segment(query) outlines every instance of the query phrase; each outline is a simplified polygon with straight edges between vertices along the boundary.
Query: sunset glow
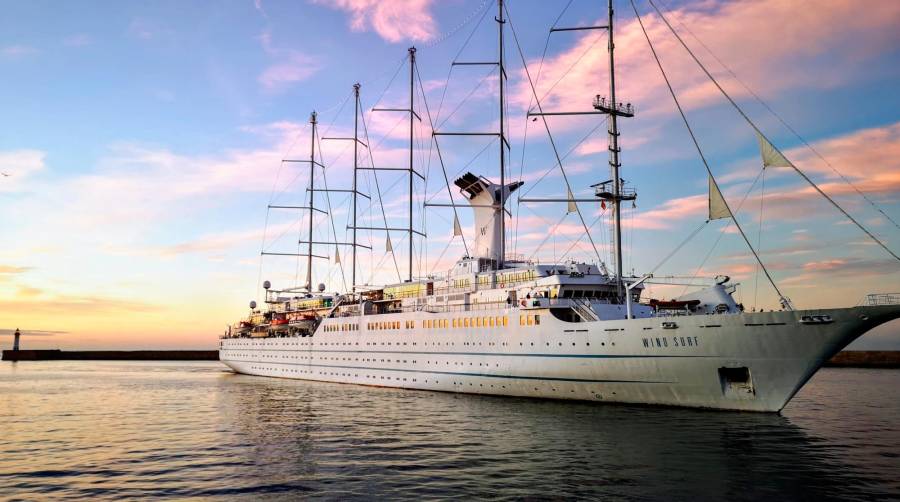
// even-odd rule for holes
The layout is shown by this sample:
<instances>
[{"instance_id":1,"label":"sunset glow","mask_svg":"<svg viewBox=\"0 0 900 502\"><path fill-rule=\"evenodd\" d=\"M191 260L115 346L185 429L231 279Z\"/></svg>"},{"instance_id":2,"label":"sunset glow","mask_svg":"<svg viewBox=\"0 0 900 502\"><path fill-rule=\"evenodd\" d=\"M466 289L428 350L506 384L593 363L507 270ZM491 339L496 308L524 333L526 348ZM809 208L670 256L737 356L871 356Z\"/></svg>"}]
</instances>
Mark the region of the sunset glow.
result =
<instances>
[{"instance_id":1,"label":"sunset glow","mask_svg":"<svg viewBox=\"0 0 900 502\"><path fill-rule=\"evenodd\" d=\"M403 114L371 113L373 104L402 107L408 97L403 75L391 80L410 46L415 45L428 105L445 129L490 130L497 120L494 79L486 70L454 69L448 81L449 65L483 13L479 0L378 0L291 1L249 0L209 6L206 2L111 2L85 6L44 2L6 2L0 22L0 173L0 345L6 348L16 327L26 332L23 345L32 348L214 348L219 335L261 297L262 279L285 288L305 282L305 266L288 257L260 257L260 250L295 252L302 221L295 212L266 212L267 204L304 204L308 167L281 160L309 156L309 113L317 110L325 137L353 135L351 84L361 82L369 143L376 164L406 166L408 131ZM857 192L862 192L896 222L900 216L900 2L671 1L671 18L691 31L686 39L783 152L892 250L900 254L900 229ZM853 306L869 293L900 291L900 266L789 169L768 169L763 177L755 135L694 65L647 4L636 2L725 195L782 289L802 308ZM623 213L627 273L649 271L707 218L707 179L630 8L622 3L617 14L617 83L623 100L635 104L637 116L622 123L623 176L639 190L635 208ZM510 1L509 12L545 110L583 110L608 87L603 36L591 33L553 36L542 59L547 33L560 7L553 2ZM659 271L661 275L730 275L740 286L736 297L748 308L777 309L777 299L734 229L713 221ZM515 45L507 47L512 178L523 178L531 196L563 194L545 129L524 116L535 101ZM518 220L508 231L515 252L539 260L596 259L577 219L558 206L517 206L509 207ZM548 122L573 184L587 197L591 184L608 179L606 129L596 117L558 117ZM416 209L414 221L429 232L427 240L415 239L416 275L444 272L465 252L460 239L452 239L453 215L449 210ZM385 252L385 235L369 232L361 238L374 249L361 258L364 283L396 282L408 258L403 233L390 235L399 266ZM416 165L428 178L416 184L416 201L449 202L426 120L416 126ZM450 140L441 146L450 179L465 169L497 177L497 149ZM385 174L379 181L390 226L406 226L405 176ZM352 159L346 144L323 142L329 187L349 187ZM489 60L496 56L494 27L480 26L459 60ZM581 205L604 260L609 260L609 226L602 208L585 203ZM851 347L900 349L900 326L896 321L864 336ZM575 0L560 22L573 26L594 23L606 13L592 1ZM313 281L339 292L346 286L330 249L321 249L332 259L316 262ZM345 239L349 198L334 196L330 201L338 240ZM754 98L756 93L839 171L824 162ZM378 203L362 207L363 221L382 221ZM327 237L333 228L326 216L316 216L316 231ZM458 213L467 238L472 239L471 213ZM678 295L681 289L659 286L651 289L659 297Z\"/></svg>"}]
</instances>

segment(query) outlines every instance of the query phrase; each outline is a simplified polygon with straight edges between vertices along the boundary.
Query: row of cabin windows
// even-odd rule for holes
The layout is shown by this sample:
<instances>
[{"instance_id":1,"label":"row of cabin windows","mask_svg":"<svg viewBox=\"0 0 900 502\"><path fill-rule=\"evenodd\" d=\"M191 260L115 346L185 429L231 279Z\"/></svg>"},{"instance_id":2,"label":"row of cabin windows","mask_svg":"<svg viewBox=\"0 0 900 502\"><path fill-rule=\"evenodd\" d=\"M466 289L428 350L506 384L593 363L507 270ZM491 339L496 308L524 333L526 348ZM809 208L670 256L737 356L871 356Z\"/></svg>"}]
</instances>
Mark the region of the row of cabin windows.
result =
<instances>
[{"instance_id":1,"label":"row of cabin windows","mask_svg":"<svg viewBox=\"0 0 900 502\"><path fill-rule=\"evenodd\" d=\"M359 325L354 323L344 323L342 324L336 324L328 325L324 326L324 331L327 332L359 331Z\"/></svg>"},{"instance_id":2,"label":"row of cabin windows","mask_svg":"<svg viewBox=\"0 0 900 502\"><path fill-rule=\"evenodd\" d=\"M524 271L512 273L498 274L497 281L501 283L510 283L527 281L536 279L538 275L536 271L532 270Z\"/></svg>"},{"instance_id":3,"label":"row of cabin windows","mask_svg":"<svg viewBox=\"0 0 900 502\"><path fill-rule=\"evenodd\" d=\"M540 315L520 315L519 322L520 326L527 326L540 325Z\"/></svg>"},{"instance_id":4,"label":"row of cabin windows","mask_svg":"<svg viewBox=\"0 0 900 502\"><path fill-rule=\"evenodd\" d=\"M401 329L401 321L383 321L381 322L375 322L367 323L367 330L397 330ZM407 321L407 328L409 328L409 321Z\"/></svg>"},{"instance_id":5,"label":"row of cabin windows","mask_svg":"<svg viewBox=\"0 0 900 502\"><path fill-rule=\"evenodd\" d=\"M508 316L484 317L444 319L424 320L421 325L426 329L444 329L449 327L458 328L483 327L495 327L508 326ZM389 322L375 322L366 324L369 330L394 330L401 329L401 324L398 320ZM350 331L358 331L358 325L352 324L343 324L341 325L325 325L325 332ZM540 325L540 315L520 315L520 326ZM403 321L403 327L407 329L415 329L415 320Z\"/></svg>"},{"instance_id":6,"label":"row of cabin windows","mask_svg":"<svg viewBox=\"0 0 900 502\"><path fill-rule=\"evenodd\" d=\"M487 327L493 327L508 326L508 316L489 316L487 317L461 318L453 318L451 324L453 328Z\"/></svg>"},{"instance_id":7,"label":"row of cabin windows","mask_svg":"<svg viewBox=\"0 0 900 502\"><path fill-rule=\"evenodd\" d=\"M428 319L422 321L422 327L426 329L445 329L449 327L458 328L493 327L505 327L509 325L509 316L484 316L482 317L471 317L447 319ZM406 329L414 329L416 324L415 320L374 322L367 323L367 330L398 330L402 327ZM358 331L359 324L325 325L325 332L348 331ZM519 326L527 326L540 325L540 315L520 315Z\"/></svg>"}]
</instances>

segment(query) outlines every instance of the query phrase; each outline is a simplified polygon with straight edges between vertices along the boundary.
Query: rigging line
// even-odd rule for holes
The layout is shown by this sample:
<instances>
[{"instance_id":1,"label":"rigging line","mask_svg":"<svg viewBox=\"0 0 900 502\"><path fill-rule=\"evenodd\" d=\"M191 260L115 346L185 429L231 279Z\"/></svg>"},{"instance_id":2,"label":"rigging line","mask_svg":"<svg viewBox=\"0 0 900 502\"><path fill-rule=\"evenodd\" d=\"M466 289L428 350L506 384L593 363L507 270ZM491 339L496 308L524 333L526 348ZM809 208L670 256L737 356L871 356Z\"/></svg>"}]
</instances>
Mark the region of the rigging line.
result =
<instances>
[{"instance_id":1,"label":"rigging line","mask_svg":"<svg viewBox=\"0 0 900 502\"><path fill-rule=\"evenodd\" d=\"M353 96L353 92L351 91L347 93L345 98L341 103L337 113L334 114L332 120L324 130L321 136L326 136L336 122L343 110L345 106L349 101L350 97Z\"/></svg>"},{"instance_id":2,"label":"rigging line","mask_svg":"<svg viewBox=\"0 0 900 502\"><path fill-rule=\"evenodd\" d=\"M409 58L408 53L407 56L402 59L395 72L391 79L383 89L381 93L372 106L373 109L378 106L381 102L387 92L390 88L400 71L405 65Z\"/></svg>"},{"instance_id":3,"label":"rigging line","mask_svg":"<svg viewBox=\"0 0 900 502\"><path fill-rule=\"evenodd\" d=\"M667 19L656 5L653 0L648 0L666 25L680 43L691 56L695 62L745 120L754 130L758 135L764 139L783 157L787 160L778 148L774 146L762 132L718 82L697 57L671 25ZM792 162L788 160L788 164L811 186L854 224L895 259L900 261L900 257L892 251L880 240L853 217L834 200L823 191L802 171Z\"/></svg>"},{"instance_id":4,"label":"rigging line","mask_svg":"<svg viewBox=\"0 0 900 502\"><path fill-rule=\"evenodd\" d=\"M709 220L706 220L698 227L685 239L672 251L661 260L658 264L653 267L649 273L653 274L679 251L701 231L709 222Z\"/></svg>"},{"instance_id":5,"label":"rigging line","mask_svg":"<svg viewBox=\"0 0 900 502\"><path fill-rule=\"evenodd\" d=\"M338 238L336 232L336 228L334 220L334 215L330 198L330 193L328 190L327 179L324 158L322 153L321 140L317 131L316 142L318 146L319 159L322 166L322 177L328 209L332 230L335 242L337 242ZM343 263L338 263L340 269L342 282L345 292L348 292ZM337 244L335 248L337 251Z\"/></svg>"},{"instance_id":6,"label":"rigging line","mask_svg":"<svg viewBox=\"0 0 900 502\"><path fill-rule=\"evenodd\" d=\"M443 120L437 125L440 130L449 119L453 117L459 110L472 96L475 92L479 90L486 80L496 72L500 72L497 67L493 67L475 84L469 92L456 106L448 116L443 118Z\"/></svg>"},{"instance_id":7,"label":"rigging line","mask_svg":"<svg viewBox=\"0 0 900 502\"><path fill-rule=\"evenodd\" d=\"M442 112L444 102L449 86L449 81L455 66L451 64L446 77L443 91L435 116L435 121L439 120ZM478 22L468 36L453 59L454 63L471 40L473 36L480 26L490 9L485 8L484 12ZM493 0L488 5L493 5Z\"/></svg>"},{"instance_id":8,"label":"rigging line","mask_svg":"<svg viewBox=\"0 0 900 502\"><path fill-rule=\"evenodd\" d=\"M607 123L608 119L604 118L599 123L577 142L571 146L569 150L562 156L562 160L564 160L588 139L592 135L603 126ZM522 198L528 195L532 189L552 172L556 166L552 165L544 172L540 178L533 182L532 187L524 191L518 198Z\"/></svg>"},{"instance_id":9,"label":"rigging line","mask_svg":"<svg viewBox=\"0 0 900 502\"><path fill-rule=\"evenodd\" d=\"M531 89L536 101L539 110L543 113L541 102L537 95L521 46L518 39L517 34L512 22L508 6L504 5L510 27L512 33ZM541 116L550 142L568 190L571 192L571 187L554 140L550 130L546 116ZM605 265L602 260L593 239L589 231L577 202L574 204L578 215L584 229L587 234L594 251L599 261L603 271L607 272Z\"/></svg>"},{"instance_id":10,"label":"rigging line","mask_svg":"<svg viewBox=\"0 0 900 502\"><path fill-rule=\"evenodd\" d=\"M387 221L385 209L378 179L377 171L373 170L372 173L375 183L384 224L386 229L389 226ZM363 112L361 119L366 140L366 144L371 144L368 136L367 123L365 119L365 115ZM391 253L396 271L398 275L398 281L402 283L402 277L396 257L396 253ZM367 148L370 164L374 168L375 166L374 159L371 148ZM386 234L389 236L390 232L386 230Z\"/></svg>"},{"instance_id":11,"label":"rigging line","mask_svg":"<svg viewBox=\"0 0 900 502\"><path fill-rule=\"evenodd\" d=\"M555 226L549 222L549 221L539 214L536 211L525 205L522 206L528 209L534 216L534 217L538 218L545 227L549 228ZM564 244L575 243L580 242L584 235L584 233L580 236L576 237L572 237L564 235L560 236L565 241L560 244ZM563 218L567 217L569 213L564 213ZM537 251L532 253L532 257L535 256ZM591 229L597 221L596 221L591 225ZM606 215L606 212L602 212L601 215ZM557 237L552 235L551 235L551 237ZM554 244L555 247L555 241Z\"/></svg>"},{"instance_id":12,"label":"rigging line","mask_svg":"<svg viewBox=\"0 0 900 502\"><path fill-rule=\"evenodd\" d=\"M543 66L549 46L550 38L552 34L552 31L548 31L545 41L545 43L539 63L538 69L536 73L535 82L539 83L541 79ZM574 1L570 0L569 1L554 21L550 29L551 30L556 27L559 21ZM534 102L534 96L529 96L529 103L526 110L531 110Z\"/></svg>"},{"instance_id":13,"label":"rigging line","mask_svg":"<svg viewBox=\"0 0 900 502\"><path fill-rule=\"evenodd\" d=\"M537 246L529 257L527 261L532 261L543 246L550 238L555 236L555 231L562 223L568 215L567 213L563 213L562 217L552 226L550 230L541 242Z\"/></svg>"},{"instance_id":14,"label":"rigging line","mask_svg":"<svg viewBox=\"0 0 900 502\"><path fill-rule=\"evenodd\" d=\"M438 141L436 136L432 136L432 140L437 153L440 165L452 206L455 221L459 221L457 209L449 183L445 166L442 157ZM422 88L423 94L423 102L429 122L429 126L434 130L434 124L428 103L428 102L424 97L424 89L422 86L422 80L417 68L416 69L417 74L419 77L419 83ZM468 255L468 249L464 235L461 235L466 255ZM427 197L427 185L425 191ZM424 204L423 206L423 213L424 211Z\"/></svg>"},{"instance_id":15,"label":"rigging line","mask_svg":"<svg viewBox=\"0 0 900 502\"><path fill-rule=\"evenodd\" d=\"M570 246L560 257L559 261L564 262L568 256L574 249L577 244L581 242L581 238L579 238L574 240ZM593 229L595 225L607 216L606 211L601 211L598 215L598 217L594 220L590 226L590 229Z\"/></svg>"},{"instance_id":16,"label":"rigging line","mask_svg":"<svg viewBox=\"0 0 900 502\"><path fill-rule=\"evenodd\" d=\"M553 90L572 70L599 41L605 37L602 35L598 35L593 41L579 56L546 91L541 98L542 100L547 98ZM531 111L530 107L528 111Z\"/></svg>"},{"instance_id":17,"label":"rigging line","mask_svg":"<svg viewBox=\"0 0 900 502\"><path fill-rule=\"evenodd\" d=\"M755 92L697 36L683 23L679 19L675 18L679 24L694 40L698 42L715 61L723 68L760 104L770 113L798 139L832 170L836 174L841 178L871 205L874 209L880 213L897 228L900 229L900 224L883 211L874 201L863 192L832 164L780 115L772 108ZM671 14L672 9L661 0L665 8Z\"/></svg>"},{"instance_id":18,"label":"rigging line","mask_svg":"<svg viewBox=\"0 0 900 502\"><path fill-rule=\"evenodd\" d=\"M479 21L470 33L462 45L457 53L451 61L456 62L458 58L462 53L462 52L471 40L473 36L477 29L483 21L486 16L488 11L487 7L494 4L494 0L489 0L483 3L484 11Z\"/></svg>"},{"instance_id":19,"label":"rigging line","mask_svg":"<svg viewBox=\"0 0 900 502\"><path fill-rule=\"evenodd\" d=\"M449 239L447 244L442 251L432 267L430 275L434 274L437 267L440 263L442 258L453 243L455 236L451 236L451 239Z\"/></svg>"},{"instance_id":20,"label":"rigging line","mask_svg":"<svg viewBox=\"0 0 900 502\"><path fill-rule=\"evenodd\" d=\"M518 180L520 183L524 184L524 174L525 156L528 132L530 121L528 121L526 115L525 122L525 126L523 134L522 147L522 151L520 163L520 174ZM518 247L518 237L519 219L521 208L521 197L516 197L516 214L514 226L513 247L513 253L516 254Z\"/></svg>"},{"instance_id":21,"label":"rigging line","mask_svg":"<svg viewBox=\"0 0 900 502\"><path fill-rule=\"evenodd\" d=\"M731 226L731 221L729 224L722 227L716 240L694 273L691 277L692 281L699 274L706 262L708 260L727 230ZM762 174L762 170L760 170L753 182L737 207L737 211L739 212L747 198L759 180ZM683 290L682 295L687 291L687 287Z\"/></svg>"},{"instance_id":22,"label":"rigging line","mask_svg":"<svg viewBox=\"0 0 900 502\"><path fill-rule=\"evenodd\" d=\"M454 177L458 176L465 171L486 151L496 142L499 141L499 137L494 137L473 157L461 168L452 176ZM427 199L427 203L434 199L440 191L440 190L431 195L431 197Z\"/></svg>"},{"instance_id":23,"label":"rigging line","mask_svg":"<svg viewBox=\"0 0 900 502\"><path fill-rule=\"evenodd\" d=\"M763 214L765 191L765 169L763 169L761 188L759 223L757 241L757 246L762 254L762 251L761 245L761 240L764 212ZM757 268L755 276L754 291L754 302L753 304L754 310L757 305L758 293L758 281L759 269Z\"/></svg>"},{"instance_id":24,"label":"rigging line","mask_svg":"<svg viewBox=\"0 0 900 502\"><path fill-rule=\"evenodd\" d=\"M677 97L646 30L643 23L640 15L633 0L629 0L652 54L663 77L672 98L677 108L687 130L708 174L710 181L716 189L721 194L718 184L713 175L711 169ZM780 298L782 303L787 309L792 310L790 303L781 292L771 276L737 220L736 216L731 210L723 194L721 199L738 230L771 284Z\"/></svg>"},{"instance_id":25,"label":"rigging line","mask_svg":"<svg viewBox=\"0 0 900 502\"><path fill-rule=\"evenodd\" d=\"M480 6L468 14L465 19L455 27L436 38L436 39L425 46L427 48L432 48L441 43L454 36L466 25L472 21L479 12L483 10L487 11L486 7L494 2L491 0L484 0Z\"/></svg>"}]
</instances>

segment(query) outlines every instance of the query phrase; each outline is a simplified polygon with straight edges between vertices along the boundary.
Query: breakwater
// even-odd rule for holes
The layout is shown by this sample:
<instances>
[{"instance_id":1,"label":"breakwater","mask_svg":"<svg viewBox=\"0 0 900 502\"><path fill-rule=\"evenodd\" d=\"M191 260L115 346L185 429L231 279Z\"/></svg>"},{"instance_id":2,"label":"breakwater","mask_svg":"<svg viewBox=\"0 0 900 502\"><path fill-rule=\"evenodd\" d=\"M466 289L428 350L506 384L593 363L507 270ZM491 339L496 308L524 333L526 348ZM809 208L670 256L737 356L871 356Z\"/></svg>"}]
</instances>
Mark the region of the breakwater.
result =
<instances>
[{"instance_id":1,"label":"breakwater","mask_svg":"<svg viewBox=\"0 0 900 502\"><path fill-rule=\"evenodd\" d=\"M175 360L191 361L218 360L218 351L214 350L146 350L124 351L64 351L57 349L53 350L4 350L0 359L7 361L36 361L59 360Z\"/></svg>"}]
</instances>

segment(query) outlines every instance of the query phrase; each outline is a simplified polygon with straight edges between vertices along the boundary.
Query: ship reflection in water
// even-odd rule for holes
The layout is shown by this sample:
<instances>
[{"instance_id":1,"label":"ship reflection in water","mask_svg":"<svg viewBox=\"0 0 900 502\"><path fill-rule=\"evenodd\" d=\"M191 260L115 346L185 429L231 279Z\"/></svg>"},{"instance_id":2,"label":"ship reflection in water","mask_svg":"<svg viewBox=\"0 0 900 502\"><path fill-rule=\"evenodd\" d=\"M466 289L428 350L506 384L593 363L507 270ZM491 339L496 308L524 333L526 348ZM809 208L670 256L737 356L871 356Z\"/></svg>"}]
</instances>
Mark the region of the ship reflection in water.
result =
<instances>
[{"instance_id":1,"label":"ship reflection in water","mask_svg":"<svg viewBox=\"0 0 900 502\"><path fill-rule=\"evenodd\" d=\"M644 499L859 498L900 495L898 417L900 413L900 370L823 369L780 415L705 411L450 394L250 377L223 372L217 364L47 362L0 366L0 414L7 431L0 440L0 496L123 498L148 496L199 497L320 496L328 498L417 497L544 498L605 497Z\"/></svg>"}]
</instances>

